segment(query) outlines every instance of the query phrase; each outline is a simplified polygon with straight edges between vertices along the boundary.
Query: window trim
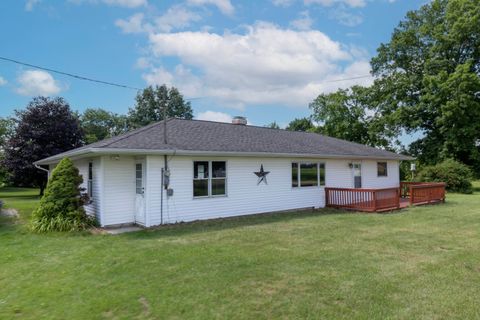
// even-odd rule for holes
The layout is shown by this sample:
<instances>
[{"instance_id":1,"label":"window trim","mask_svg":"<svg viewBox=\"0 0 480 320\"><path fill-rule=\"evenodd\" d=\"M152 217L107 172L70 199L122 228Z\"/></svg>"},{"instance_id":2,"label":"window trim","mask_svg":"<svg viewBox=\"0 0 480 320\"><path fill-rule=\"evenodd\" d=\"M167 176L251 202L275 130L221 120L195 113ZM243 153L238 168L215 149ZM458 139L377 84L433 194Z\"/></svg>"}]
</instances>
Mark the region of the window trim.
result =
<instances>
[{"instance_id":1,"label":"window trim","mask_svg":"<svg viewBox=\"0 0 480 320\"><path fill-rule=\"evenodd\" d=\"M292 161L290 167L290 175L291 179L290 184L291 189L315 188L322 188L326 187L326 161ZM313 164L311 163L316 164L317 168L317 185L315 186L302 186L301 181L301 164ZM293 164L297 164L297 181L298 185L297 186L293 186ZM320 165L323 164L325 174L324 175L324 183L322 186L320 177L321 176Z\"/></svg>"},{"instance_id":2,"label":"window trim","mask_svg":"<svg viewBox=\"0 0 480 320\"><path fill-rule=\"evenodd\" d=\"M219 198L223 198L228 196L228 160L212 160L198 159L194 159L192 162L192 195L193 199L198 199ZM209 174L207 179L201 179L195 178L195 162L208 162L208 172ZM207 180L208 195L202 196L194 196L194 188L193 181L197 180ZM212 162L225 162L225 178L213 178L212 166ZM225 194L213 195L212 192L212 180L221 180L221 179L225 180Z\"/></svg>"},{"instance_id":3,"label":"window trim","mask_svg":"<svg viewBox=\"0 0 480 320\"><path fill-rule=\"evenodd\" d=\"M387 178L388 176L388 162L386 161L377 161L377 177L380 178ZM385 165L385 175L380 175L379 172L379 164L383 163L382 164L384 163Z\"/></svg>"},{"instance_id":4,"label":"window trim","mask_svg":"<svg viewBox=\"0 0 480 320\"><path fill-rule=\"evenodd\" d=\"M88 163L87 182L87 194L91 201L94 197L93 196L93 161L89 161Z\"/></svg>"}]
</instances>

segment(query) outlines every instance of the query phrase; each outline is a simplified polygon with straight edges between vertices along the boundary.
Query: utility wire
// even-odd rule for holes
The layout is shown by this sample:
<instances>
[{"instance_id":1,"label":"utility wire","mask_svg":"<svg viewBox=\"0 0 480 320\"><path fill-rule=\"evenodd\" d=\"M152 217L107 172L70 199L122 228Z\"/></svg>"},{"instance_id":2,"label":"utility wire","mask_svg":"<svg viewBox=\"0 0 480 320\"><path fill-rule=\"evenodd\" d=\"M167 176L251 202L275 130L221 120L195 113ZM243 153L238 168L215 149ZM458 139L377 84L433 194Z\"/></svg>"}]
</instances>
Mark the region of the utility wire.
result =
<instances>
[{"instance_id":1,"label":"utility wire","mask_svg":"<svg viewBox=\"0 0 480 320\"><path fill-rule=\"evenodd\" d=\"M32 64L0 56L0 60L6 61L25 66L55 73L70 77L81 80L93 82L112 86L134 90L139 91L143 89L139 88L122 84L104 81L86 77L74 74L61 71ZM360 79L369 77L373 77L370 75L364 75L360 76L355 77L338 79L319 82L321 84L339 82ZM185 99L186 100L195 100L204 98L208 97L197 97L193 98Z\"/></svg>"},{"instance_id":2,"label":"utility wire","mask_svg":"<svg viewBox=\"0 0 480 320\"><path fill-rule=\"evenodd\" d=\"M363 76L359 76L348 78L338 79L332 80L321 82L320 83L320 84L324 83L328 83L337 82L353 80L365 78L369 77L373 77L370 75L361 75Z\"/></svg>"},{"instance_id":3,"label":"utility wire","mask_svg":"<svg viewBox=\"0 0 480 320\"><path fill-rule=\"evenodd\" d=\"M81 80L93 82L123 88L134 90L138 91L143 89L126 85L110 82L99 80L94 79L78 75L57 70L39 66L4 57L0 56L0 60L2 60L14 63L25 66L55 73L67 76Z\"/></svg>"}]
</instances>

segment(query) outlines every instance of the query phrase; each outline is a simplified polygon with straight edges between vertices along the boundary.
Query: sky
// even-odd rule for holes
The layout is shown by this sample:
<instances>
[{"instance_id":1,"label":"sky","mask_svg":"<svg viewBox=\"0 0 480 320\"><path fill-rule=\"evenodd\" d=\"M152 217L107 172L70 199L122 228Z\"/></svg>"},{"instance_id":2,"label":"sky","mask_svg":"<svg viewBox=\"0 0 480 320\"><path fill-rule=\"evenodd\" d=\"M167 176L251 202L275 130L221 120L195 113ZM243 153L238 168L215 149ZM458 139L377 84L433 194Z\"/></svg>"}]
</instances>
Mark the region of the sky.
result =
<instances>
[{"instance_id":1,"label":"sky","mask_svg":"<svg viewBox=\"0 0 480 320\"><path fill-rule=\"evenodd\" d=\"M381 42L388 42L393 30L409 10L418 9L426 0L274 0L260 1L204 0L163 1L147 0L1 0L0 7L0 56L103 81L113 82L137 88L158 84L165 84L177 87L192 106L196 119L230 122L232 116L246 116L250 124L265 125L274 121L284 128L292 119L311 115L308 104L321 93L327 93L356 84L369 85L372 81L369 62ZM23 109L33 97L40 95L64 97L73 109L81 112L87 108L98 107L124 115L134 104L136 90L108 86L76 79L7 62L0 60L0 117L10 116L15 109Z\"/></svg>"}]
</instances>

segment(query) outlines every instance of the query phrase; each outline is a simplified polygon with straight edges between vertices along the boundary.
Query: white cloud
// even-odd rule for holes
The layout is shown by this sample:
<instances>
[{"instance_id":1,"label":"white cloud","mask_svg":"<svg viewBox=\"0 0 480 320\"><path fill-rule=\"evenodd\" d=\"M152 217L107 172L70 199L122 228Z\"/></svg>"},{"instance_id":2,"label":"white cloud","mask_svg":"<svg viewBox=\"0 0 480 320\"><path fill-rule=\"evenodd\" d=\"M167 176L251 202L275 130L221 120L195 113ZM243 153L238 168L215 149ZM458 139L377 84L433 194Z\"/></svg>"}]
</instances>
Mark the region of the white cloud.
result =
<instances>
[{"instance_id":1,"label":"white cloud","mask_svg":"<svg viewBox=\"0 0 480 320\"><path fill-rule=\"evenodd\" d=\"M8 83L7 80L6 80L2 77L0 75L0 86L3 86L7 84Z\"/></svg>"},{"instance_id":2,"label":"white cloud","mask_svg":"<svg viewBox=\"0 0 480 320\"><path fill-rule=\"evenodd\" d=\"M201 21L201 16L194 12L189 10L181 5L175 5L171 7L162 15L153 19L153 22L146 22L145 17L143 13L137 13L126 19L117 19L114 24L121 29L125 33L159 32L170 32L176 29L183 29L190 26L192 22Z\"/></svg>"},{"instance_id":3,"label":"white cloud","mask_svg":"<svg viewBox=\"0 0 480 320\"><path fill-rule=\"evenodd\" d=\"M272 4L274 4L276 6L284 7L288 7L292 5L295 1L296 0L271 0Z\"/></svg>"},{"instance_id":4,"label":"white cloud","mask_svg":"<svg viewBox=\"0 0 480 320\"><path fill-rule=\"evenodd\" d=\"M112 6L116 6L130 8L135 8L143 6L145 6L148 4L147 0L69 0L69 2L77 4L88 3L92 3L96 4L99 3L103 3Z\"/></svg>"},{"instance_id":5,"label":"white cloud","mask_svg":"<svg viewBox=\"0 0 480 320\"><path fill-rule=\"evenodd\" d=\"M310 16L308 11L304 11L300 13L300 18L297 19L290 22L290 26L298 30L310 30L313 23L313 18L312 20Z\"/></svg>"},{"instance_id":6,"label":"white cloud","mask_svg":"<svg viewBox=\"0 0 480 320\"><path fill-rule=\"evenodd\" d=\"M152 68L153 66L149 58L145 57L142 57L138 58L135 64L135 68L139 69L143 69Z\"/></svg>"},{"instance_id":7,"label":"white cloud","mask_svg":"<svg viewBox=\"0 0 480 320\"><path fill-rule=\"evenodd\" d=\"M147 5L147 0L101 0L105 3L109 5L125 7L132 8L143 6Z\"/></svg>"},{"instance_id":8,"label":"white cloud","mask_svg":"<svg viewBox=\"0 0 480 320\"><path fill-rule=\"evenodd\" d=\"M205 120L219 122L231 123L233 117L227 113L211 111L207 111L205 112L201 112L194 118L200 120Z\"/></svg>"},{"instance_id":9,"label":"white cloud","mask_svg":"<svg viewBox=\"0 0 480 320\"><path fill-rule=\"evenodd\" d=\"M155 24L158 29L162 32L169 32L175 29L182 29L188 27L193 22L201 20L200 15L189 10L184 7L179 5L176 5L169 8L165 14L155 19Z\"/></svg>"},{"instance_id":10,"label":"white cloud","mask_svg":"<svg viewBox=\"0 0 480 320\"><path fill-rule=\"evenodd\" d=\"M329 16L330 18L336 20L341 24L351 27L357 26L363 22L363 18L361 15L355 14L348 12L342 5L341 7L331 10Z\"/></svg>"},{"instance_id":11,"label":"white cloud","mask_svg":"<svg viewBox=\"0 0 480 320\"><path fill-rule=\"evenodd\" d=\"M17 93L27 96L44 95L46 96L51 95L55 95L59 93L61 89L57 82L50 73L44 71L38 70L28 70L21 73L17 79L20 86L16 89Z\"/></svg>"},{"instance_id":12,"label":"white cloud","mask_svg":"<svg viewBox=\"0 0 480 320\"><path fill-rule=\"evenodd\" d=\"M278 104L294 106L305 106L320 93L333 91L340 87L347 87L353 84L367 84L371 79L362 79L338 82L328 81L361 76L369 74L370 68L367 57L361 55L362 51L357 48L351 49L333 40L318 30L298 31L283 29L270 23L258 23L252 26L248 26L245 33L235 33L227 32L223 34L210 33L205 31L169 33L152 33L149 37L153 55L152 60L168 56L177 57L181 61L173 71L161 67L153 69L143 75L148 84L160 84L165 83L176 86L188 97L200 96L205 97L212 97L218 102L234 108L241 108L248 104Z\"/></svg>"},{"instance_id":13,"label":"white cloud","mask_svg":"<svg viewBox=\"0 0 480 320\"><path fill-rule=\"evenodd\" d=\"M25 4L25 10L28 11L33 11L35 5L37 4L42 0L27 0Z\"/></svg>"},{"instance_id":14,"label":"white cloud","mask_svg":"<svg viewBox=\"0 0 480 320\"><path fill-rule=\"evenodd\" d=\"M343 4L347 5L351 7L364 7L366 4L366 0L303 0L306 5L314 4L318 4L324 6L332 6L336 4Z\"/></svg>"},{"instance_id":15,"label":"white cloud","mask_svg":"<svg viewBox=\"0 0 480 320\"><path fill-rule=\"evenodd\" d=\"M143 22L144 17L143 13L138 13L133 15L127 19L118 19L115 21L115 25L121 29L125 33L139 33L144 32L146 31Z\"/></svg>"},{"instance_id":16,"label":"white cloud","mask_svg":"<svg viewBox=\"0 0 480 320\"><path fill-rule=\"evenodd\" d=\"M230 0L187 0L188 4L197 6L212 5L216 6L222 13L227 15L231 15L234 13L235 9Z\"/></svg>"}]
</instances>

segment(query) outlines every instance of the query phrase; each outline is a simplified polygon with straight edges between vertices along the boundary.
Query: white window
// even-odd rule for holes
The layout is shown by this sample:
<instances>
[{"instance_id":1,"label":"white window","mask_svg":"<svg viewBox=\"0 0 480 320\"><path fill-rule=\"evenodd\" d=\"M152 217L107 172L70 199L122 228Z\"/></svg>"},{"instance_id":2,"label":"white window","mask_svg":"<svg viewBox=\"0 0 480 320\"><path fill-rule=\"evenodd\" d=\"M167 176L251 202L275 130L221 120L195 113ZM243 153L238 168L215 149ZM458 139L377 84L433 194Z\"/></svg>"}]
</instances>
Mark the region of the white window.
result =
<instances>
[{"instance_id":1,"label":"white window","mask_svg":"<svg viewBox=\"0 0 480 320\"><path fill-rule=\"evenodd\" d=\"M292 187L306 187L325 186L325 163L307 162L293 162L292 165Z\"/></svg>"},{"instance_id":2,"label":"white window","mask_svg":"<svg viewBox=\"0 0 480 320\"><path fill-rule=\"evenodd\" d=\"M94 198L93 197L93 163L91 162L89 162L88 167L88 174L87 189L87 193L90 199Z\"/></svg>"},{"instance_id":3,"label":"white window","mask_svg":"<svg viewBox=\"0 0 480 320\"><path fill-rule=\"evenodd\" d=\"M226 195L226 161L194 161L193 193L194 197L201 197L222 196Z\"/></svg>"}]
</instances>

